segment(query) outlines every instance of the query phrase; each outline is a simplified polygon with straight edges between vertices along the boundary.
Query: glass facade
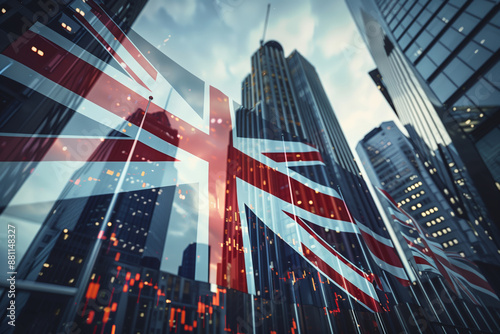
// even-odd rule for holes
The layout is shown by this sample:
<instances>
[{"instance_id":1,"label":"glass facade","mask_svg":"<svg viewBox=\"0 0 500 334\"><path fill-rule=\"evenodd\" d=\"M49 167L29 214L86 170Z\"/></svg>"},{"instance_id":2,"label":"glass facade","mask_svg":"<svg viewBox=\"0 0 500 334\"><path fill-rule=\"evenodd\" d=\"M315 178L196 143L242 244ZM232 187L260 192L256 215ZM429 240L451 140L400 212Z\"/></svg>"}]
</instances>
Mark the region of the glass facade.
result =
<instances>
[{"instance_id":1,"label":"glass facade","mask_svg":"<svg viewBox=\"0 0 500 334\"><path fill-rule=\"evenodd\" d=\"M372 184L384 189L391 195L400 207L413 216L418 223L448 251L456 252L464 257L473 258L477 252L481 254L496 253L496 248L478 224L471 229L466 222L449 213L457 209L449 205L444 193L440 191L442 187L435 182L419 158L410 140L403 135L394 122L383 122L379 127L374 129L359 142L356 149L365 170ZM455 198L450 198L451 203L456 203Z\"/></svg>"},{"instance_id":2,"label":"glass facade","mask_svg":"<svg viewBox=\"0 0 500 334\"><path fill-rule=\"evenodd\" d=\"M286 58L279 42L268 41L251 56L252 72L242 83L243 107L180 66L130 28L147 2L81 0L1 4L0 10L0 102L0 182L3 191L0 198L1 252L9 255L1 268L0 297L1 333L307 333L345 333L442 332L471 328L493 332L499 322L496 298L479 305L457 300L458 293L443 285L434 295L426 290L440 286L437 276L417 283L406 262L399 255L355 162L314 67L296 51ZM467 309L469 315L461 318L459 310Z\"/></svg>"},{"instance_id":3,"label":"glass facade","mask_svg":"<svg viewBox=\"0 0 500 334\"><path fill-rule=\"evenodd\" d=\"M464 207L462 211L469 212L469 217L462 216L472 224L476 220L484 221L490 234L497 234L500 215L497 204L500 200L500 189L498 181L498 162L492 157L499 154L492 142L496 135L499 122L499 105L497 100L500 96L495 77L499 63L498 44L500 8L497 1L482 0L466 1L423 1L362 0L347 3L387 85L388 91L394 101L399 118L405 126L411 126L416 134L410 134L428 165L433 167L442 179L448 179L448 188L455 188L455 193ZM460 178L454 177L456 167L465 173ZM475 203L470 203L469 197L478 199ZM449 163L439 163L452 159ZM468 183L469 189L463 189Z\"/></svg>"}]
</instances>

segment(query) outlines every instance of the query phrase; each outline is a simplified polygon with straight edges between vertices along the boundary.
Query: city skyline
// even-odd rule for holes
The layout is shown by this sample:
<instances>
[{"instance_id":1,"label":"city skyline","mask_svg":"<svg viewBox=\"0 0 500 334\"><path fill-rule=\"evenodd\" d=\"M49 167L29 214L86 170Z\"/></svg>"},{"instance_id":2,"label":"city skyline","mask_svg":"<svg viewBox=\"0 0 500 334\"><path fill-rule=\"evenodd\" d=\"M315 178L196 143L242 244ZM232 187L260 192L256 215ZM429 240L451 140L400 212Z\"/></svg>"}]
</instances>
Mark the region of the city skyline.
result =
<instances>
[{"instance_id":1,"label":"city skyline","mask_svg":"<svg viewBox=\"0 0 500 334\"><path fill-rule=\"evenodd\" d=\"M53 9L40 2L5 4L0 7L0 84L3 109L0 115L0 180L6 190L0 200L0 232L0 251L9 254L0 262L1 276L9 277L0 284L0 327L5 333L78 331L84 333L188 333L192 332L273 333L404 333L495 332L500 326L499 248L489 242L498 235L456 150L433 111L437 98L425 95L418 76L392 33L427 17L450 29L442 10L454 8L461 14L471 10L479 22L477 10L487 0L471 0L458 4L429 0L362 0L342 2L310 1L274 1L267 35L262 36L266 6L241 0L147 2L76 0ZM371 184L362 173L366 155L381 176ZM465 45L500 9L499 3L461 44ZM421 128L434 121L427 130L448 140L427 142ZM359 161L354 147L361 138L368 141ZM420 122L411 124L403 117L414 113ZM388 31L387 15L399 18ZM396 115L404 125L394 125ZM378 65L371 62L367 47Z\"/></svg>"}]
</instances>

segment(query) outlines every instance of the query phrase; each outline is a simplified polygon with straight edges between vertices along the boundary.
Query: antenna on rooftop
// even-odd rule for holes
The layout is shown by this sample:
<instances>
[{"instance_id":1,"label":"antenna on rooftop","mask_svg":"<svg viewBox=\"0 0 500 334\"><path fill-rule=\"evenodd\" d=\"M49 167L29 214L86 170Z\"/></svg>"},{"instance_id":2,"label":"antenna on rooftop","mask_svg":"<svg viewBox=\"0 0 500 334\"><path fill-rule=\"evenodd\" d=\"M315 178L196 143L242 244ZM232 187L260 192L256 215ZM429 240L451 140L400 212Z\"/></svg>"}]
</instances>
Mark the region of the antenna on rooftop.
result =
<instances>
[{"instance_id":1,"label":"antenna on rooftop","mask_svg":"<svg viewBox=\"0 0 500 334\"><path fill-rule=\"evenodd\" d=\"M270 2L267 7L267 11L266 16L264 28L262 39L260 41L260 45L262 46L264 42L265 38L266 31L267 29L267 25L269 17L270 9Z\"/></svg>"}]
</instances>

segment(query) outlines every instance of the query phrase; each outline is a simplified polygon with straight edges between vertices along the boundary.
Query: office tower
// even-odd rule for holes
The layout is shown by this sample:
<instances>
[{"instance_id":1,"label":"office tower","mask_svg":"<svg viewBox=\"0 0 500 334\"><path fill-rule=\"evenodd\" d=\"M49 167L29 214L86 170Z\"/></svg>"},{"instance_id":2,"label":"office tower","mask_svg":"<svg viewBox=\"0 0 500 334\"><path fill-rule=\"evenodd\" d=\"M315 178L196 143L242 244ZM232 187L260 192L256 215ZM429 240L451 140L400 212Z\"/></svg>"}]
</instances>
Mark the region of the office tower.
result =
<instances>
[{"instance_id":1,"label":"office tower","mask_svg":"<svg viewBox=\"0 0 500 334\"><path fill-rule=\"evenodd\" d=\"M376 230L385 230L366 185L359 175L358 169L314 68L305 58L295 51L286 59L282 48L275 40L262 45L252 57L252 72L243 80L242 93L243 106L252 110L239 110L241 115L237 114L239 136L246 137L261 136L268 139L287 141L303 136L307 142L316 147L324 164L302 165L289 164L288 170L293 171L314 181L338 189L354 219ZM460 313L465 311L468 306L459 305L450 310L447 316L438 316L435 309L428 304L429 299L440 300L441 307L453 307L442 302L438 294L427 291L442 291L444 286L437 276L422 279L422 289L416 286L418 298L393 281L394 277L387 275L396 297L400 302L405 301L407 308L397 306L399 314L413 315L420 312L415 304L419 303L431 318L440 323L437 327L446 326L452 323L460 323L465 327L472 326L469 320L461 323ZM328 234L332 231L316 229L317 234L340 249L350 244L355 248L359 245L343 233L335 237ZM347 258L352 258L364 268L368 267L378 274L378 268L354 251L344 253ZM402 325L407 331L411 331L407 322L399 323L393 319L384 318L384 323L388 326ZM254 234L259 235L259 225L254 225L258 232L249 231L251 241ZM265 244L255 244L262 249L259 256L263 256ZM286 259L286 252L275 255ZM263 269L259 266L258 271L260 280ZM307 157L300 155L294 155L300 160ZM285 125L293 134L284 131ZM256 288L262 283L256 279ZM485 324L481 322L480 328L487 328ZM289 159L295 154L288 154ZM269 121L264 118L269 116Z\"/></svg>"},{"instance_id":2,"label":"office tower","mask_svg":"<svg viewBox=\"0 0 500 334\"><path fill-rule=\"evenodd\" d=\"M258 50L252 57L252 73L246 77L242 84L242 96L243 106L250 109L254 108L259 115L270 124L263 130L273 134L270 138L280 139L280 131L291 134L291 138L299 138L317 147L325 164L326 173L317 166L304 166L290 167L295 171L305 176L316 178L337 190L339 186L347 202L356 217L363 217L368 220L375 219L378 215L370 196L366 194L362 179L359 176L359 170L345 138L344 134L327 97L315 68L299 53L295 51L285 58L283 49L277 41L269 41Z\"/></svg>"},{"instance_id":3,"label":"office tower","mask_svg":"<svg viewBox=\"0 0 500 334\"><path fill-rule=\"evenodd\" d=\"M456 252L470 259L495 262L491 255L496 253L496 249L482 229L477 225L472 228L463 220L450 214L454 209L448 204L442 191L440 185L436 184L419 158L411 142L399 129L394 122L384 122L378 127L369 132L358 144L356 149L365 170L372 184L387 191L402 208L413 216L421 226L425 228L446 250Z\"/></svg>"},{"instance_id":4,"label":"office tower","mask_svg":"<svg viewBox=\"0 0 500 334\"><path fill-rule=\"evenodd\" d=\"M499 146L498 133L499 122L498 101L500 94L496 78L499 69L498 38L500 23L499 4L494 1L409 1L362 0L346 2L362 36L370 51L395 106L399 118L408 131L426 168L445 185L447 199L452 207L451 198L459 204L454 213L471 225L480 224L498 245L498 230L500 193L498 167Z\"/></svg>"},{"instance_id":5,"label":"office tower","mask_svg":"<svg viewBox=\"0 0 500 334\"><path fill-rule=\"evenodd\" d=\"M252 73L246 77L242 84L242 95L243 107L251 109L267 123L263 128L265 138L296 140L302 140L317 147L322 163L309 165L300 164L289 166L291 170L316 182L340 191L355 219L359 219L370 225L377 225L378 213L359 175L359 171L344 135L324 90L315 68L298 51L294 51L286 58L283 49L277 41L269 41L259 48L252 58Z\"/></svg>"},{"instance_id":6,"label":"office tower","mask_svg":"<svg viewBox=\"0 0 500 334\"><path fill-rule=\"evenodd\" d=\"M183 251L182 262L181 266L179 266L178 275L181 276L192 279L194 279L195 273L194 271L196 258L196 244L192 243Z\"/></svg>"},{"instance_id":7,"label":"office tower","mask_svg":"<svg viewBox=\"0 0 500 334\"><path fill-rule=\"evenodd\" d=\"M289 164L278 168L288 168L290 175L299 175L324 186L333 188L339 198L343 198L353 219L379 232L385 229L366 186L359 175L359 171L315 69L301 54L294 50L286 59L281 44L271 41L262 45L252 57L252 71L242 83L242 96L243 106L251 110L240 110L237 114L238 135L246 138L258 136L277 141L300 140L299 136L316 148L319 154L318 158L301 154L288 153ZM347 258L366 270L379 274L379 268L371 259L368 251L362 241L349 233L339 233L328 228L322 229L310 224L316 233L330 243ZM254 265L269 256L272 264L280 277L285 268L277 267L275 257L289 259L288 263L296 263L301 259L294 258L288 248L281 246L277 252L263 243L258 230L269 224L255 217L250 219L259 222L249 232L251 240L256 242L255 246L261 248L260 261L254 261ZM408 315L420 312L415 301L394 277L387 275L398 298L409 303L396 311ZM339 305L337 320L332 324L335 330L352 326L349 320L343 321L345 314L342 310L351 309L352 305ZM257 267L259 280L255 282L257 290L271 290L268 284L266 267ZM306 303L328 306L331 301L328 291L340 294L330 286L325 292L324 301L315 297ZM399 326L406 327L384 312L382 323L396 331ZM288 282L279 280L274 285L279 291L283 290ZM361 321L368 321L367 313L357 315ZM315 160L321 159L317 163L307 164L299 161ZM329 210L328 206L314 209L318 211ZM315 268L308 268L306 272L314 274ZM280 216L274 216L274 220L279 221Z\"/></svg>"}]
</instances>

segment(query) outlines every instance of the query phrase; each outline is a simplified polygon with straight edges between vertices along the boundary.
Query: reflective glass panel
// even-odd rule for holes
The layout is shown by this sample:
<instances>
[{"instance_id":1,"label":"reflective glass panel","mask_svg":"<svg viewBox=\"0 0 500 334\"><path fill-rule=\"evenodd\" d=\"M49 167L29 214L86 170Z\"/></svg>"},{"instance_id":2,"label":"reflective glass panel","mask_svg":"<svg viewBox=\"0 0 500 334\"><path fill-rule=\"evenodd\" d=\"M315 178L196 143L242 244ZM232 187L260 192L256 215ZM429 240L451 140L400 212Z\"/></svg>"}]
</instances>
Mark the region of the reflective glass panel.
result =
<instances>
[{"instance_id":1,"label":"reflective glass panel","mask_svg":"<svg viewBox=\"0 0 500 334\"><path fill-rule=\"evenodd\" d=\"M489 58L492 54L491 52L483 47L479 44L474 41L470 41L463 49L458 55L461 59L475 70L479 69Z\"/></svg>"},{"instance_id":2,"label":"reflective glass panel","mask_svg":"<svg viewBox=\"0 0 500 334\"><path fill-rule=\"evenodd\" d=\"M500 29L488 23L482 30L478 32L476 36L475 35L473 40L487 48L493 52L495 52L499 49L500 45L500 38L498 38L500 35Z\"/></svg>"},{"instance_id":3,"label":"reflective glass panel","mask_svg":"<svg viewBox=\"0 0 500 334\"><path fill-rule=\"evenodd\" d=\"M455 85L459 87L474 73L472 69L459 59L455 58L445 67L444 71L447 75L455 84Z\"/></svg>"},{"instance_id":4,"label":"reflective glass panel","mask_svg":"<svg viewBox=\"0 0 500 334\"><path fill-rule=\"evenodd\" d=\"M425 79L428 79L429 77L434 71L437 67L429 58L430 57L426 56L420 60L416 67L417 69Z\"/></svg>"},{"instance_id":5,"label":"reflective glass panel","mask_svg":"<svg viewBox=\"0 0 500 334\"><path fill-rule=\"evenodd\" d=\"M444 103L456 90L457 88L451 81L444 73L441 73L434 79L430 85L433 90L440 100L440 101Z\"/></svg>"}]
</instances>

